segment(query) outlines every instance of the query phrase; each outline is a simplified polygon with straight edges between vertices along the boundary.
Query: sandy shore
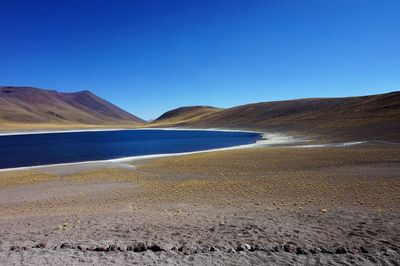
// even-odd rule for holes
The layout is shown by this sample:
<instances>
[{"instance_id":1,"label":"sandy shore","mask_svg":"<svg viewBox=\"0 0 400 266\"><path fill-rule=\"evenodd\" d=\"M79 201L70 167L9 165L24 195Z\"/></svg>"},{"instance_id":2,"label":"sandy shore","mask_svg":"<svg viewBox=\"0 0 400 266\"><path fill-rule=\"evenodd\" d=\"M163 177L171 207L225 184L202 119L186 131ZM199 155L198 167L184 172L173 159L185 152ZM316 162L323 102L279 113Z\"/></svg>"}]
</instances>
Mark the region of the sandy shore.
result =
<instances>
[{"instance_id":1,"label":"sandy shore","mask_svg":"<svg viewBox=\"0 0 400 266\"><path fill-rule=\"evenodd\" d=\"M0 172L0 265L38 265L145 264L170 265L189 264L196 265L313 264L400 265L400 148L395 145L374 144L345 147L309 147L305 148L271 147L250 148L135 161L132 168L108 167L109 168L69 170L54 172L36 170Z\"/></svg>"},{"instance_id":2,"label":"sandy shore","mask_svg":"<svg viewBox=\"0 0 400 266\"><path fill-rule=\"evenodd\" d=\"M50 133L54 134L59 133L85 132L100 131L144 130L173 130L208 131L248 132L260 134L260 138L255 143L214 149L179 153L166 153L162 154L131 156L113 159L54 164L0 169L0 172L19 171L28 171L35 170L43 172L48 172L58 174L69 174L87 170L102 168L131 168L130 162L151 159L178 156L213 152L218 151L224 151L241 149L259 147L271 147L282 146L298 148L338 147L343 147L371 143L376 143L394 145L398 145L399 143L370 142L366 141L348 142L322 142L300 136L293 136L281 133L274 133L257 131L253 131L213 128L209 129L181 128L140 128L132 129L124 128L108 129L104 128L102 129L86 129L59 131L45 131L23 132L23 131L8 133L0 133L0 136L17 135L46 134Z\"/></svg>"}]
</instances>

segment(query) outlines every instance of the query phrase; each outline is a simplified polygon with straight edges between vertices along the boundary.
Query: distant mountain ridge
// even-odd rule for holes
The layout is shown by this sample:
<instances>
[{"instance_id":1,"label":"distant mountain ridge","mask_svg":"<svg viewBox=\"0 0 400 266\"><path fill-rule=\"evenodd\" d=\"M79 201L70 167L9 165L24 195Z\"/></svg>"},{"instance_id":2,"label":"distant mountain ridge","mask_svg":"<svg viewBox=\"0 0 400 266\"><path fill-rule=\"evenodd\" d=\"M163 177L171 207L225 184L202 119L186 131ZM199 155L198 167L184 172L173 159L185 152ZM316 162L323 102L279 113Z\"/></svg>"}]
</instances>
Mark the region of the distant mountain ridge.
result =
<instances>
[{"instance_id":1,"label":"distant mountain ridge","mask_svg":"<svg viewBox=\"0 0 400 266\"><path fill-rule=\"evenodd\" d=\"M95 127L170 127L238 129L293 133L308 136L315 136L333 140L386 140L400 142L400 91L388 93L356 97L334 98L315 98L253 103L224 109L208 106L193 106L181 107L164 113L160 117L149 123L129 113L88 91L82 91L74 93L63 93L52 90L46 90L30 87L0 86L0 131L41 129Z\"/></svg>"},{"instance_id":2,"label":"distant mountain ridge","mask_svg":"<svg viewBox=\"0 0 400 266\"><path fill-rule=\"evenodd\" d=\"M172 123L174 122L181 123L187 120L190 120L194 118L199 119L203 115L207 115L214 112L221 110L222 109L214 107L208 106L190 106L186 107L182 107L168 111L161 115L160 117L153 121L153 122L162 121Z\"/></svg>"},{"instance_id":3,"label":"distant mountain ridge","mask_svg":"<svg viewBox=\"0 0 400 266\"><path fill-rule=\"evenodd\" d=\"M377 139L386 139L400 141L400 92L392 92L390 93L357 97L335 98L315 98L268 102L263 102L243 105L226 109L220 109L201 107L195 107L196 112L200 115L193 115L193 107L185 107L169 111L152 122L152 126L162 127L167 126L201 128L228 128L283 132L294 132L307 135L313 134L338 139Z\"/></svg>"},{"instance_id":4,"label":"distant mountain ridge","mask_svg":"<svg viewBox=\"0 0 400 266\"><path fill-rule=\"evenodd\" d=\"M78 124L98 125L127 124L143 124L143 120L129 113L88 91L82 91L74 93L63 93L52 90L45 90L37 88L28 87L0 86L0 123L42 123L65 124L71 123Z\"/></svg>"}]
</instances>

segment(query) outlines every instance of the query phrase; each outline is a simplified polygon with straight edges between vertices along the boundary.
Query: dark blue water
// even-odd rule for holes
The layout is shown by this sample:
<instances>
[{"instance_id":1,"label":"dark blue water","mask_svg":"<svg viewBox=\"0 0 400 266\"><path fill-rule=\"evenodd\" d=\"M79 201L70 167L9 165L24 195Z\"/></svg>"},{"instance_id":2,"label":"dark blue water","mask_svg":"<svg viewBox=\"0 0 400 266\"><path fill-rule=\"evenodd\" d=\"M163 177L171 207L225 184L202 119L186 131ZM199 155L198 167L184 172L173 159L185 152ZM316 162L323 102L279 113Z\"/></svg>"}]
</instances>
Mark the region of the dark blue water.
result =
<instances>
[{"instance_id":1,"label":"dark blue water","mask_svg":"<svg viewBox=\"0 0 400 266\"><path fill-rule=\"evenodd\" d=\"M174 153L197 151L234 146L253 143L260 139L260 135L256 133L211 131L155 130L124 130L120 131L78 132L21 135L7 136L0 136L0 168L11 168L29 166L64 163L112 159L133 156Z\"/></svg>"}]
</instances>

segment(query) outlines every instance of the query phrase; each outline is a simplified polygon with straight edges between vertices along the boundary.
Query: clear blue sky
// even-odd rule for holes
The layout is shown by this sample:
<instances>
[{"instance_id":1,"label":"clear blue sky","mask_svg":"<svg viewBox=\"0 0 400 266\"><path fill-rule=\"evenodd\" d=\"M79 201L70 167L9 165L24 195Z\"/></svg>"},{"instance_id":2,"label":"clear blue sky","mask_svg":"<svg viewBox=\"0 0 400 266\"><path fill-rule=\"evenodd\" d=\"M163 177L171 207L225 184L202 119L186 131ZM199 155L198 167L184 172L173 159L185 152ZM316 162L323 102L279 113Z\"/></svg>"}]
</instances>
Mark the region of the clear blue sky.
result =
<instances>
[{"instance_id":1,"label":"clear blue sky","mask_svg":"<svg viewBox=\"0 0 400 266\"><path fill-rule=\"evenodd\" d=\"M24 85L64 91L90 90L100 96L145 119L155 118L168 109L189 105L209 105L228 107L245 103L304 97L319 97L361 95L400 90L400 1L370 0L275 0L180 0L105 1L97 0L48 0L0 0L0 85Z\"/></svg>"}]
</instances>

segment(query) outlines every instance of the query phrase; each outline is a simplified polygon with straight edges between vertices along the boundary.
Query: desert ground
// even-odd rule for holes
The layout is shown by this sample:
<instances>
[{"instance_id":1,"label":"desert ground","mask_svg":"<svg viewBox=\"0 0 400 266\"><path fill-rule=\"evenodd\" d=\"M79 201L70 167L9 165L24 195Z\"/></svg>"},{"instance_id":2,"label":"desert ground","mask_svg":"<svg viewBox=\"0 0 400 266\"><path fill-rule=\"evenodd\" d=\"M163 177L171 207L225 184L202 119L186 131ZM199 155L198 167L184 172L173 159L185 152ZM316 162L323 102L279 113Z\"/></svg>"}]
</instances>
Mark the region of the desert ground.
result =
<instances>
[{"instance_id":1,"label":"desert ground","mask_svg":"<svg viewBox=\"0 0 400 266\"><path fill-rule=\"evenodd\" d=\"M185 265L321 265L400 265L400 145L366 144L347 147L261 147L204 153L131 162L131 167L105 166L94 169L81 168L76 171L42 169L0 172L0 265L110 265L114 264Z\"/></svg>"}]
</instances>

